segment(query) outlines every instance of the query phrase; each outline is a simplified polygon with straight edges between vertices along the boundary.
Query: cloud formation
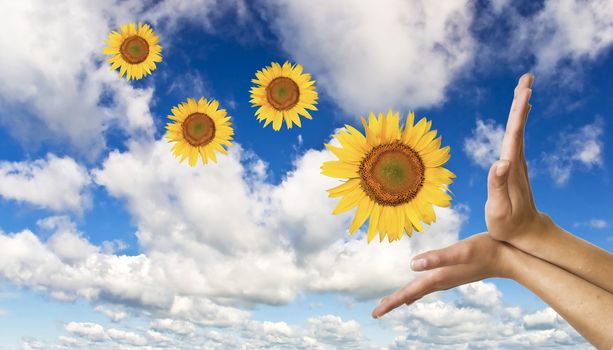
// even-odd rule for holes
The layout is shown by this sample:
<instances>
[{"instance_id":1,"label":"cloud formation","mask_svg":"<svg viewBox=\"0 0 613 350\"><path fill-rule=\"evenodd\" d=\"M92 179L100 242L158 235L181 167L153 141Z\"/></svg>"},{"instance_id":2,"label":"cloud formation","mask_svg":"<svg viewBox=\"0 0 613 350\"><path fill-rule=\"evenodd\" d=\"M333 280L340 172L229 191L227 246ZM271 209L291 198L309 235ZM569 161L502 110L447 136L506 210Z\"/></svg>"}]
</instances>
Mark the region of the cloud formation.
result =
<instances>
[{"instance_id":1,"label":"cloud formation","mask_svg":"<svg viewBox=\"0 0 613 350\"><path fill-rule=\"evenodd\" d=\"M592 61L604 55L611 47L613 43L613 4L606 0L599 0L586 2L579 0L564 0L556 1L550 0L545 2L543 8L530 18L520 21L518 31L518 42L527 47L536 57L535 72L540 73L551 74L561 69L567 60L571 61L574 68L586 61Z\"/></svg>"},{"instance_id":2,"label":"cloud formation","mask_svg":"<svg viewBox=\"0 0 613 350\"><path fill-rule=\"evenodd\" d=\"M29 204L41 208L49 209L55 211L69 211L80 212L90 204L90 196L87 190L91 180L87 169L69 157L58 157L49 153L46 158L33 161L12 162L0 161L0 196L6 199Z\"/></svg>"},{"instance_id":3,"label":"cloud formation","mask_svg":"<svg viewBox=\"0 0 613 350\"><path fill-rule=\"evenodd\" d=\"M561 131L557 139L555 149L547 153L543 153L543 158L552 179L559 186L565 185L569 180L573 171L580 169L589 170L595 167L602 167L604 162L603 158L604 146L604 120L598 116L593 123L587 124L577 129Z\"/></svg>"},{"instance_id":4,"label":"cloud formation","mask_svg":"<svg viewBox=\"0 0 613 350\"><path fill-rule=\"evenodd\" d=\"M472 135L464 140L464 151L471 160L476 164L485 169L488 169L495 161L499 159L502 142L505 132L504 127L493 120L486 120L476 119L476 128L472 130Z\"/></svg>"},{"instance_id":5,"label":"cloud formation","mask_svg":"<svg viewBox=\"0 0 613 350\"><path fill-rule=\"evenodd\" d=\"M110 70L102 51L109 32L120 25L138 18L149 21L167 33L161 37L162 45L166 46L178 24L189 20L200 23L205 30L213 30L210 21L232 10L241 18L246 16L244 2L205 0L187 3L169 0L158 2L150 8L143 8L145 3L133 0L108 2L68 0L50 2L42 0L0 2L0 13L9 14L0 23L0 78L3 82L0 87L0 125L21 143L30 148L50 145L66 147L72 152L94 161L106 148L106 133L110 130L119 130L130 138L151 139L156 131L150 109L154 91L151 77L142 84L131 84Z\"/></svg>"},{"instance_id":6,"label":"cloud formation","mask_svg":"<svg viewBox=\"0 0 613 350\"><path fill-rule=\"evenodd\" d=\"M429 296L408 307L401 307L368 327L375 327L379 330L398 335L386 346L378 346L366 334L365 329L367 325L352 319L347 320L333 314L324 314L308 317L295 323L263 321L246 319L230 327L214 329L199 326L186 322L178 322L170 320L154 320L151 327L128 325L105 326L89 322L69 322L64 324L65 335L60 335L56 342L46 343L31 338L23 342L22 348L51 348L56 345L68 350L85 349L197 349L201 348L214 349L240 348L249 349L336 349L340 348L363 349L420 349L424 348L457 349L482 348L515 349L533 348L586 349L591 348L565 321L550 308L529 312L520 308L507 306L500 299L501 292L492 284L485 281L466 285L465 291L476 291L487 300L495 300L495 302L473 306L468 293L460 291L455 298L442 298L440 293Z\"/></svg>"},{"instance_id":7,"label":"cloud formation","mask_svg":"<svg viewBox=\"0 0 613 350\"><path fill-rule=\"evenodd\" d=\"M426 348L447 349L491 348L506 349L541 348L572 349L589 349L590 347L581 336L550 308L528 313L517 307L509 307L501 302L501 293L494 284L486 282L478 282L464 286L459 292L460 298L453 301L445 301L435 296L431 296L408 307L400 308L390 313L385 321L394 330L405 332L406 336L397 336L388 349ZM487 302L474 304L476 298L470 297L469 291L475 291Z\"/></svg>"},{"instance_id":8,"label":"cloud formation","mask_svg":"<svg viewBox=\"0 0 613 350\"><path fill-rule=\"evenodd\" d=\"M283 0L263 1L267 9L266 17L270 19L283 47L295 61L305 64L305 69L315 74L319 84L345 112L357 115L386 110L391 107L412 109L437 105L445 100L445 92L453 81L472 60L475 48L475 43L469 29L472 19L472 6L469 1L416 1L386 0L382 2L354 1L312 1L307 3Z\"/></svg>"}]
</instances>

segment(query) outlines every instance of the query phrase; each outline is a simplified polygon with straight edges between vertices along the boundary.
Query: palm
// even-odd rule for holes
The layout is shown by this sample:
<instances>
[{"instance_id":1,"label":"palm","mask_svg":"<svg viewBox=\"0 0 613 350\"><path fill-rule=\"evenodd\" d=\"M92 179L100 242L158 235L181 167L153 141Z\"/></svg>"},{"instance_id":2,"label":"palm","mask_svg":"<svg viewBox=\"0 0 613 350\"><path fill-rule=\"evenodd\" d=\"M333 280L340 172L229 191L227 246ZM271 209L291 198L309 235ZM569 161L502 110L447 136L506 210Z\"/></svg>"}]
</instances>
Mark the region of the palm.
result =
<instances>
[{"instance_id":1,"label":"palm","mask_svg":"<svg viewBox=\"0 0 613 350\"><path fill-rule=\"evenodd\" d=\"M521 235L531 232L538 223L539 215L534 203L530 186L527 166L524 154L524 130L527 117L530 109L529 100L531 94L532 76L524 75L520 80L515 90L514 98L509 116L501 149L500 161L496 162L490 170L488 177L488 199L485 206L486 223L490 234L497 240L512 241Z\"/></svg>"}]
</instances>

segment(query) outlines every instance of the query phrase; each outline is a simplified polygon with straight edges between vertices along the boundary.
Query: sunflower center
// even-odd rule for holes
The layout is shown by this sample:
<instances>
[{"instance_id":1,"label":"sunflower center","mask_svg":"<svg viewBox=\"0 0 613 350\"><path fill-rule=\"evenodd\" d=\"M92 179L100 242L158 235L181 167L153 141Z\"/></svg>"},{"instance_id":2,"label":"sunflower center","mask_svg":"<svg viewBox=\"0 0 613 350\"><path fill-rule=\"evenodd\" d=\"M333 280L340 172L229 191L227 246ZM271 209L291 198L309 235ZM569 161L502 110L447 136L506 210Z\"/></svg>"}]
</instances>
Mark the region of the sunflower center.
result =
<instances>
[{"instance_id":1,"label":"sunflower center","mask_svg":"<svg viewBox=\"0 0 613 350\"><path fill-rule=\"evenodd\" d=\"M127 38L123 41L120 48L120 52L124 60L132 64L138 64L146 60L149 54L149 45L145 39L139 36L135 35Z\"/></svg>"},{"instance_id":2,"label":"sunflower center","mask_svg":"<svg viewBox=\"0 0 613 350\"><path fill-rule=\"evenodd\" d=\"M215 133L215 123L208 115L197 112L192 114L191 114L183 121L182 128L184 138L193 146L202 146L207 144L214 139Z\"/></svg>"},{"instance_id":3,"label":"sunflower center","mask_svg":"<svg viewBox=\"0 0 613 350\"><path fill-rule=\"evenodd\" d=\"M277 77L270 82L266 89L267 97L268 102L277 110L287 110L292 108L299 102L300 92L298 85L291 79L286 77Z\"/></svg>"},{"instance_id":4,"label":"sunflower center","mask_svg":"<svg viewBox=\"0 0 613 350\"><path fill-rule=\"evenodd\" d=\"M373 148L366 156L360 165L361 186L368 195L372 199L381 205L396 206L409 202L416 196L423 185L425 168L419 155L411 147L399 142L394 142L388 144L380 145Z\"/></svg>"}]
</instances>

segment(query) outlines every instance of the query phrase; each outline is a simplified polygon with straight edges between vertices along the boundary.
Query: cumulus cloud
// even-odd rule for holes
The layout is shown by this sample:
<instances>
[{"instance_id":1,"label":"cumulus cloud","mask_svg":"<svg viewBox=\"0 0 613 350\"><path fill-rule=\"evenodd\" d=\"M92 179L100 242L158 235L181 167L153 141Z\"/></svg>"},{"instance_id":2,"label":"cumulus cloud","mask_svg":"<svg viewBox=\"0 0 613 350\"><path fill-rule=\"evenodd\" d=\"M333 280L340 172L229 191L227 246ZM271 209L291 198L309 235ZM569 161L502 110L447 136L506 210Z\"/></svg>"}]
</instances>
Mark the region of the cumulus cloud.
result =
<instances>
[{"instance_id":1,"label":"cumulus cloud","mask_svg":"<svg viewBox=\"0 0 613 350\"><path fill-rule=\"evenodd\" d=\"M604 142L603 138L604 132L604 120L598 116L593 123L587 124L577 129L562 131L557 138L556 147L553 151L543 154L543 158L552 179L558 185L565 185L569 180L573 171L578 168L582 169L589 170L595 167L602 167L604 163Z\"/></svg>"},{"instance_id":2,"label":"cumulus cloud","mask_svg":"<svg viewBox=\"0 0 613 350\"><path fill-rule=\"evenodd\" d=\"M182 279L169 278L175 287L190 293L222 298L236 298L244 302L287 303L304 291L333 291L366 298L376 297L403 284L407 276L392 275L381 281L380 276L391 269L407 267L410 257L417 252L456 241L464 214L453 209L438 209L439 221L418 239L405 239L392 245L366 244L363 232L348 240L346 229L350 215L334 216L330 214L336 201L327 198L325 190L336 185L336 180L321 175L319 168L322 162L333 157L329 152L310 150L296 160L295 167L278 186L273 186L264 181L264 172L248 170L249 164L259 167L249 154L247 162L239 145L235 146L228 157L222 158L216 166L192 169L187 167L177 168L165 142L147 144L133 144L128 152L112 152L101 168L94 171L96 181L115 196L126 200L130 212L137 221L139 242L150 258L158 261L164 271L182 270ZM124 177L125 171L133 173L134 177ZM234 220L226 220L229 214Z\"/></svg>"},{"instance_id":3,"label":"cumulus cloud","mask_svg":"<svg viewBox=\"0 0 613 350\"><path fill-rule=\"evenodd\" d=\"M529 329L537 329L542 328L546 329L548 328L552 328L559 324L563 321L559 315L551 308L548 308L523 316L524 326Z\"/></svg>"},{"instance_id":4,"label":"cumulus cloud","mask_svg":"<svg viewBox=\"0 0 613 350\"><path fill-rule=\"evenodd\" d=\"M87 169L69 157L58 157L50 153L46 158L33 161L12 162L0 161L0 196L6 199L27 203L37 207L49 209L55 211L62 211L67 210L79 212L90 204L90 197L87 191L87 187L91 182Z\"/></svg>"},{"instance_id":5,"label":"cumulus cloud","mask_svg":"<svg viewBox=\"0 0 613 350\"><path fill-rule=\"evenodd\" d=\"M84 338L91 341L103 341L107 339L107 336L104 329L101 325L93 323L86 322L82 323L76 322L70 322L64 326L65 330L70 333L76 336Z\"/></svg>"},{"instance_id":6,"label":"cumulus cloud","mask_svg":"<svg viewBox=\"0 0 613 350\"><path fill-rule=\"evenodd\" d=\"M58 300L86 299L97 306L96 310L117 322L126 317L124 306L138 313L144 310L157 317L154 330L163 334L162 328L180 330L192 323L201 326L231 326L243 322L251 313L242 309L258 303L277 304L289 303L300 294L314 292L338 292L350 297L366 299L378 297L404 284L411 273L390 275L389 271L406 270L411 257L419 252L456 242L465 214L454 208L437 209L438 221L416 239L406 238L393 244L367 244L363 231L350 238L345 230L351 215L333 216L331 212L336 201L326 198L326 189L335 186L336 180L320 175L319 164L333 157L328 151L309 150L295 162L295 167L278 186L264 182L265 172L251 171L250 166L260 167L262 163L236 145L228 156L221 158L218 164L207 167L177 167L165 141L133 143L126 152L112 152L100 168L93 171L95 181L112 195L123 200L135 221L141 254L132 256L120 255L92 244L67 217L52 217L38 221L39 229L51 232L44 240L29 230L13 233L0 233L0 244L7 252L0 257L0 276L15 284L43 292Z\"/></svg>"},{"instance_id":7,"label":"cumulus cloud","mask_svg":"<svg viewBox=\"0 0 613 350\"><path fill-rule=\"evenodd\" d=\"M181 335L189 335L195 333L195 326L191 322L171 319L156 319L151 324L151 328L157 331L172 332Z\"/></svg>"},{"instance_id":8,"label":"cumulus cloud","mask_svg":"<svg viewBox=\"0 0 613 350\"><path fill-rule=\"evenodd\" d=\"M468 284L459 287L458 290L461 295L463 300L469 305L477 307L488 308L498 305L501 303L502 294L494 284L481 281Z\"/></svg>"},{"instance_id":9,"label":"cumulus cloud","mask_svg":"<svg viewBox=\"0 0 613 350\"><path fill-rule=\"evenodd\" d=\"M211 20L233 9L237 14L237 19L246 16L244 3L240 1L201 0L197 2L161 1L149 8L143 7L146 3L134 0L105 2L94 1L62 0L51 3L41 0L0 2L0 13L10 14L0 24L0 78L3 82L0 87L0 124L22 143L30 148L46 144L68 146L73 151L94 160L106 147L106 131L117 128L130 137L150 139L155 132L153 118L150 110L154 89L150 84L152 77L144 82L150 86L135 87L124 79L118 78L117 73L110 71L102 52L108 33L119 25L140 18L160 27L165 32L161 39L164 46L168 44L177 25L188 20L202 24L206 30L212 30Z\"/></svg>"},{"instance_id":10,"label":"cumulus cloud","mask_svg":"<svg viewBox=\"0 0 613 350\"><path fill-rule=\"evenodd\" d=\"M150 327L117 327L109 328L91 322L71 322L64 325L67 335L60 335L56 344L32 339L23 343L34 348L52 348L60 342L65 349L123 349L127 346L142 349L195 349L199 348L216 349L236 348L251 349L336 349L340 348L363 349L421 349L425 348L448 349L483 349L487 348L506 349L540 348L589 349L589 345L552 309L548 308L529 313L517 307L507 307L499 297L487 304L472 305L469 292L473 290L488 291L475 293L492 300L488 295L500 296L500 292L493 284L484 282L470 284L453 299L443 298L440 293L429 296L408 307L401 307L378 321L381 331L398 335L386 346L376 346L365 334L361 322L330 314L312 316L295 323L252 320L247 319L229 328L212 329L177 323L172 320L153 320Z\"/></svg>"},{"instance_id":11,"label":"cumulus cloud","mask_svg":"<svg viewBox=\"0 0 613 350\"><path fill-rule=\"evenodd\" d=\"M138 89L121 79L104 64L101 52L106 36L111 28L111 21L126 21L131 17L127 12L135 8L136 2L119 2L110 6L106 2L65 0L52 3L38 0L28 0L16 2L1 2L0 13L11 13L0 23L0 45L4 48L0 54L0 76L4 82L0 88L0 123L22 142L35 147L44 142L59 145L59 141L92 158L105 148L104 131L113 125L131 134L152 135L153 122L149 109L153 88Z\"/></svg>"},{"instance_id":12,"label":"cumulus cloud","mask_svg":"<svg viewBox=\"0 0 613 350\"><path fill-rule=\"evenodd\" d=\"M164 334L154 330L139 328L120 329L116 328L106 328L99 324L87 322L71 322L64 325L66 332L71 336L62 335L58 337L58 341L47 343L34 339L25 340L22 344L22 348L98 349L221 349L233 348L254 349L270 348L277 349L335 349L339 348L366 349L376 349L364 335L360 326L354 319L346 321L336 315L323 315L308 318L303 324L289 324L285 322L255 321L249 320L231 329L219 330L196 329L190 337L180 333Z\"/></svg>"},{"instance_id":13,"label":"cumulus cloud","mask_svg":"<svg viewBox=\"0 0 613 350\"><path fill-rule=\"evenodd\" d=\"M371 111L386 110L391 107L402 108L416 108L436 105L444 101L447 88L473 58L475 44L469 29L472 19L472 6L469 1L414 1L388 0L381 2L357 1L328 1L302 2L282 0L268 0L262 2L267 8L266 15L271 21L284 49L298 62L304 64L307 70L315 74L320 86L329 93L343 110L350 113L363 114Z\"/></svg>"},{"instance_id":14,"label":"cumulus cloud","mask_svg":"<svg viewBox=\"0 0 613 350\"><path fill-rule=\"evenodd\" d=\"M119 322L127 318L129 315L127 312L121 309L111 306L99 305L94 308L94 310L106 316L111 320L114 322Z\"/></svg>"},{"instance_id":15,"label":"cumulus cloud","mask_svg":"<svg viewBox=\"0 0 613 350\"><path fill-rule=\"evenodd\" d=\"M516 35L520 38L517 42L527 46L536 58L535 68L536 72L550 74L560 69L564 62L570 60L575 67L586 61L597 59L609 51L613 43L613 4L606 0L599 0L586 2L579 0L568 0L556 1L550 0L545 2L543 8L533 16L521 22Z\"/></svg>"},{"instance_id":16,"label":"cumulus cloud","mask_svg":"<svg viewBox=\"0 0 613 350\"><path fill-rule=\"evenodd\" d=\"M381 321L393 329L406 334L396 337L389 346L389 349L425 348L448 349L477 349L486 348L513 349L534 348L589 349L590 345L549 307L529 314L517 307L508 307L502 303L501 293L493 283L478 282L466 285L459 289L459 299L448 301L435 295L421 300L410 306L401 308L392 312ZM486 302L475 302L476 296L483 296Z\"/></svg>"},{"instance_id":17,"label":"cumulus cloud","mask_svg":"<svg viewBox=\"0 0 613 350\"><path fill-rule=\"evenodd\" d=\"M476 164L485 169L488 169L495 161L499 159L502 142L505 132L504 127L493 120L485 120L477 119L475 128L472 132L472 135L464 140L464 150L468 157Z\"/></svg>"}]
</instances>

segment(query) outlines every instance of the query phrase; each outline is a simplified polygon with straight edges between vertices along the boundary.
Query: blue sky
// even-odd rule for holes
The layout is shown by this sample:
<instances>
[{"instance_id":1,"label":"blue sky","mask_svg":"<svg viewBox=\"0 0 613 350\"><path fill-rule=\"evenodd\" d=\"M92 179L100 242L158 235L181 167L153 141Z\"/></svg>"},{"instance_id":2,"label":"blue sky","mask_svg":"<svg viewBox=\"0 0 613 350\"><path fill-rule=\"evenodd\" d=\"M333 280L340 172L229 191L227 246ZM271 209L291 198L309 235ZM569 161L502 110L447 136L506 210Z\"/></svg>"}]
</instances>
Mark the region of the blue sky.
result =
<instances>
[{"instance_id":1,"label":"blue sky","mask_svg":"<svg viewBox=\"0 0 613 350\"><path fill-rule=\"evenodd\" d=\"M566 229L609 251L613 248L610 149L613 62L612 47L613 7L605 1L461 1L439 2L388 0L380 2L225 1L203 0L187 4L178 1L98 3L63 0L52 6L40 0L0 4L1 13L12 15L0 24L0 207L0 349L315 348L508 348L587 347L586 343L548 306L512 281L493 279L438 294L375 321L369 314L378 299L417 276L407 268L412 255L443 246L486 229L483 214L487 170L497 154L517 77L529 70L536 75L530 116L526 128L526 153L537 206ZM366 244L362 230L350 238L346 230L352 215L331 216L335 202L324 193L335 182L319 174L319 165L332 156L322 146L344 123L359 126L359 115L390 109L429 118L453 153L447 167L455 173L453 207L437 211L438 221L423 233L393 244ZM169 110L190 96L217 99L232 117L236 144L219 163L192 169L172 158L162 137ZM254 73L274 61L302 63L315 79L320 98L313 120L277 133L259 124L248 101ZM161 37L163 61L151 76L128 83L109 70L101 52L108 32L124 22L141 20L150 23Z\"/></svg>"}]
</instances>

